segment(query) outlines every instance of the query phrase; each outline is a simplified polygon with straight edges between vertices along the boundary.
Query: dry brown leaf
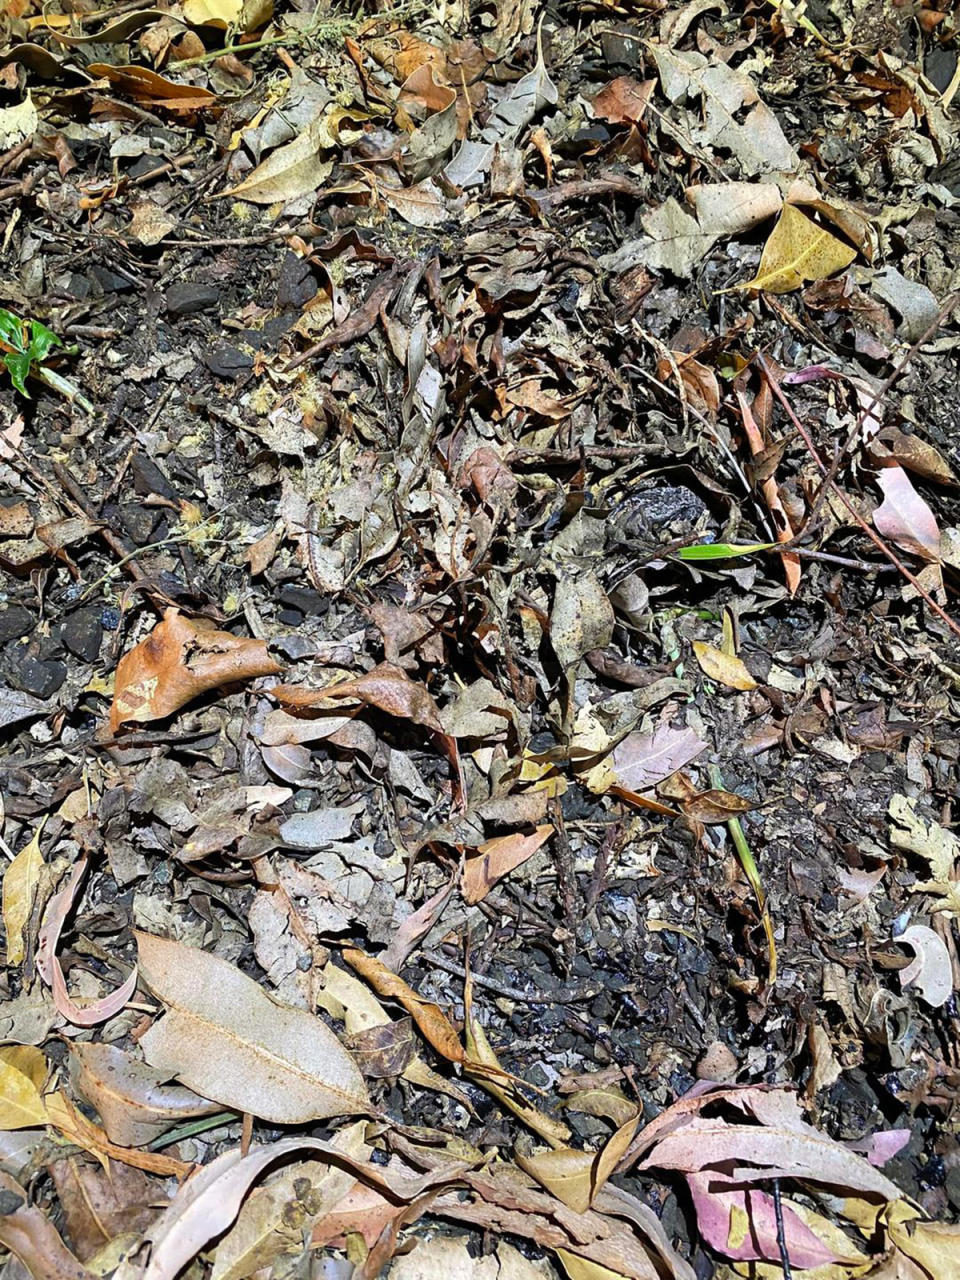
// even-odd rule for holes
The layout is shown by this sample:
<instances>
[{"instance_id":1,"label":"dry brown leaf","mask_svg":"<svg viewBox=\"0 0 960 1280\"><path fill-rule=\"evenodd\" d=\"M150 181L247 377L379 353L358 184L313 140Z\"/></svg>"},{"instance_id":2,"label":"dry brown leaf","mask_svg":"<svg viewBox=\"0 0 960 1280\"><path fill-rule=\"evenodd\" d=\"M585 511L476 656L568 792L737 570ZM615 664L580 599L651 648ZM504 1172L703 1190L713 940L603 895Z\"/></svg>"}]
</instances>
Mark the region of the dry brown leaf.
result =
<instances>
[{"instance_id":1,"label":"dry brown leaf","mask_svg":"<svg viewBox=\"0 0 960 1280\"><path fill-rule=\"evenodd\" d=\"M456 1031L438 1005L421 997L405 982L377 959L351 946L343 951L343 959L370 984L381 997L398 1001L409 1014L432 1047L448 1061L462 1063L466 1056Z\"/></svg>"},{"instance_id":2,"label":"dry brown leaf","mask_svg":"<svg viewBox=\"0 0 960 1280\"><path fill-rule=\"evenodd\" d=\"M86 69L92 75L108 80L113 87L127 94L136 101L147 103L173 111L191 111L208 107L217 101L216 95L208 90L194 85L176 83L145 67L136 65L118 66L101 63L91 63Z\"/></svg>"},{"instance_id":3,"label":"dry brown leaf","mask_svg":"<svg viewBox=\"0 0 960 1280\"><path fill-rule=\"evenodd\" d=\"M753 808L751 802L734 793L719 789L711 789L691 796L683 801L682 805L685 815L699 823L712 824L722 823L749 811Z\"/></svg>"},{"instance_id":4,"label":"dry brown leaf","mask_svg":"<svg viewBox=\"0 0 960 1280\"><path fill-rule=\"evenodd\" d=\"M168 1083L169 1073L155 1070L134 1055L112 1044L103 1042L73 1042L69 1044L71 1080L75 1091L95 1108L109 1139L122 1146L145 1146L178 1123L216 1113L220 1106L184 1087Z\"/></svg>"},{"instance_id":5,"label":"dry brown leaf","mask_svg":"<svg viewBox=\"0 0 960 1280\"><path fill-rule=\"evenodd\" d=\"M467 903L474 904L481 901L499 880L531 857L553 835L554 827L550 824L544 824L537 827L534 833L527 835L517 832L487 841L477 847L476 856L470 857L465 864L462 876L462 890Z\"/></svg>"},{"instance_id":6,"label":"dry brown leaf","mask_svg":"<svg viewBox=\"0 0 960 1280\"><path fill-rule=\"evenodd\" d=\"M168 716L201 694L226 684L265 675L277 675L283 668L268 653L265 641L236 637L227 632L204 629L199 624L184 617L175 609L170 609L149 635L121 659L116 670L114 698L110 715L110 729L114 735L122 724L130 722L144 723Z\"/></svg>"},{"instance_id":7,"label":"dry brown leaf","mask_svg":"<svg viewBox=\"0 0 960 1280\"><path fill-rule=\"evenodd\" d=\"M700 668L708 678L733 689L746 691L756 689L757 684L741 658L726 653L704 642L695 640L692 645Z\"/></svg>"},{"instance_id":8,"label":"dry brown leaf","mask_svg":"<svg viewBox=\"0 0 960 1280\"><path fill-rule=\"evenodd\" d=\"M284 705L296 708L323 706L328 699L353 699L400 719L406 719L435 733L453 768L458 802L462 803L465 784L456 740L446 733L436 704L426 687L411 680L403 668L385 661L361 676L345 680L320 690L311 690L296 686L278 685L271 690L272 695Z\"/></svg>"},{"instance_id":9,"label":"dry brown leaf","mask_svg":"<svg viewBox=\"0 0 960 1280\"><path fill-rule=\"evenodd\" d=\"M775 476L771 473L760 482L761 492L775 523L777 542L790 542L794 535L794 530L781 500ZM754 416L753 409L757 403L751 406L742 392L738 391L737 398L750 449L755 458L766 452L764 438ZM788 589L791 595L795 595L801 580L800 558L794 553L783 551L780 556Z\"/></svg>"},{"instance_id":10,"label":"dry brown leaf","mask_svg":"<svg viewBox=\"0 0 960 1280\"><path fill-rule=\"evenodd\" d=\"M641 84L629 76L620 76L609 82L593 100L593 111L596 116L613 124L635 124L641 119L645 112L653 90L656 84L656 80L646 80Z\"/></svg>"},{"instance_id":11,"label":"dry brown leaf","mask_svg":"<svg viewBox=\"0 0 960 1280\"><path fill-rule=\"evenodd\" d=\"M371 1105L360 1072L335 1035L318 1017L274 1002L257 983L221 958L174 941L136 932L143 981L164 1004L168 1012L139 1040L148 1064L176 1076L200 1094L238 1111L247 1112L277 1124L297 1124L335 1116L367 1113Z\"/></svg>"},{"instance_id":12,"label":"dry brown leaf","mask_svg":"<svg viewBox=\"0 0 960 1280\"><path fill-rule=\"evenodd\" d=\"M820 280L850 265L857 255L856 251L807 217L794 206L788 204L783 207L780 217L764 248L756 277L736 287L743 289L761 289L773 293L785 293L799 288L807 281Z\"/></svg>"},{"instance_id":13,"label":"dry brown leaf","mask_svg":"<svg viewBox=\"0 0 960 1280\"><path fill-rule=\"evenodd\" d=\"M160 1211L160 1203L165 1199L162 1185L143 1171L115 1161L108 1172L74 1155L53 1162L49 1168L66 1221L67 1233L83 1262L92 1261L97 1253L118 1236L123 1235L130 1239L148 1228Z\"/></svg>"},{"instance_id":14,"label":"dry brown leaf","mask_svg":"<svg viewBox=\"0 0 960 1280\"><path fill-rule=\"evenodd\" d=\"M558 659L565 669L570 669L586 652L609 645L615 621L613 609L607 595L596 576L589 572L581 572L569 579L558 582L550 622L550 639Z\"/></svg>"},{"instance_id":15,"label":"dry brown leaf","mask_svg":"<svg viewBox=\"0 0 960 1280\"><path fill-rule=\"evenodd\" d=\"M61 1131L69 1140L95 1156L105 1169L109 1170L109 1160L114 1159L138 1169L165 1177L183 1178L193 1172L194 1166L161 1153L123 1147L110 1141L105 1132L81 1113L61 1090L45 1097L48 1122Z\"/></svg>"},{"instance_id":16,"label":"dry brown leaf","mask_svg":"<svg viewBox=\"0 0 960 1280\"><path fill-rule=\"evenodd\" d=\"M35 1280L93 1280L93 1276L68 1249L45 1213L30 1204L27 1192L9 1175L0 1170L0 1194L3 1198L4 1212L0 1217L0 1245L17 1256Z\"/></svg>"}]
</instances>

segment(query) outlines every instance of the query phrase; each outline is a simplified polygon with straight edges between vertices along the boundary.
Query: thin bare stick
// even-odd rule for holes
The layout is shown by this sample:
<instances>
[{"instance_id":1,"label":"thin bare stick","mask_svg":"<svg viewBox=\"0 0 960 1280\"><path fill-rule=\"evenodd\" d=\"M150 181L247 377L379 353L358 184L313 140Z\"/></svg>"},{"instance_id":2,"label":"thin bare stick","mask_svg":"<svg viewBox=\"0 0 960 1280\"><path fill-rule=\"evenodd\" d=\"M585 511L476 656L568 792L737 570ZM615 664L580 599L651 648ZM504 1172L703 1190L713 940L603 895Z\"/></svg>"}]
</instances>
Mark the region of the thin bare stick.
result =
<instances>
[{"instance_id":1,"label":"thin bare stick","mask_svg":"<svg viewBox=\"0 0 960 1280\"><path fill-rule=\"evenodd\" d=\"M825 477L828 485L835 493L855 521L884 555L910 583L928 605L947 625L956 636L960 639L960 627L932 597L915 576L899 559L879 535L870 527L830 476L829 469L818 452L809 434L795 413L785 395L764 353L757 353L757 361L771 389L784 408L792 424L797 431L815 462Z\"/></svg>"}]
</instances>

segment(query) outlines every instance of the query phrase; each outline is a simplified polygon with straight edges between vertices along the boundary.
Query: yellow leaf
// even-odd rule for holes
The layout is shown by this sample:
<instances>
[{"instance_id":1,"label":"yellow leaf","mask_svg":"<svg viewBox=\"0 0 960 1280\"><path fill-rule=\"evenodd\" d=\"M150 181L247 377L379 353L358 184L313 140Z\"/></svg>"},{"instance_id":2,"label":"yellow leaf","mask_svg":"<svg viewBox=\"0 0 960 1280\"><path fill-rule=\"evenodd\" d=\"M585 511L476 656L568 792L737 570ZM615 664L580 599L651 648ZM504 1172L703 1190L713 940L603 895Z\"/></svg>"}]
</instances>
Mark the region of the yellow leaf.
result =
<instances>
[{"instance_id":1,"label":"yellow leaf","mask_svg":"<svg viewBox=\"0 0 960 1280\"><path fill-rule=\"evenodd\" d=\"M37 1087L29 1077L8 1062L0 1060L0 1130L7 1131L43 1125L47 1119L45 1107Z\"/></svg>"},{"instance_id":2,"label":"yellow leaf","mask_svg":"<svg viewBox=\"0 0 960 1280\"><path fill-rule=\"evenodd\" d=\"M785 293L799 288L804 282L824 279L849 265L857 255L855 250L801 213L795 206L786 204L764 248L757 275L751 280L737 287L741 289L763 289L772 293Z\"/></svg>"},{"instance_id":3,"label":"yellow leaf","mask_svg":"<svg viewBox=\"0 0 960 1280\"><path fill-rule=\"evenodd\" d=\"M7 964L13 966L22 964L25 954L23 934L28 922L40 874L44 864L39 845L39 839L46 819L43 819L30 841L16 856L10 864L3 878L2 895L2 913L7 939Z\"/></svg>"},{"instance_id":4,"label":"yellow leaf","mask_svg":"<svg viewBox=\"0 0 960 1280\"><path fill-rule=\"evenodd\" d=\"M555 1251L570 1280L624 1280L623 1275L593 1261L572 1253L565 1249L559 1248Z\"/></svg>"},{"instance_id":5,"label":"yellow leaf","mask_svg":"<svg viewBox=\"0 0 960 1280\"><path fill-rule=\"evenodd\" d=\"M702 670L707 677L730 688L741 690L752 690L757 688L757 683L750 674L744 662L739 658L726 653L719 649L700 641L693 641L693 647L696 658Z\"/></svg>"},{"instance_id":6,"label":"yellow leaf","mask_svg":"<svg viewBox=\"0 0 960 1280\"><path fill-rule=\"evenodd\" d=\"M224 29L233 25L238 31L245 33L264 25L273 14L272 0L186 0L183 10L185 20L195 26L208 26Z\"/></svg>"},{"instance_id":7,"label":"yellow leaf","mask_svg":"<svg viewBox=\"0 0 960 1280\"><path fill-rule=\"evenodd\" d=\"M11 1045L0 1048L0 1060L27 1077L34 1085L38 1091L42 1090L47 1077L47 1062L41 1050L31 1045Z\"/></svg>"}]
</instances>

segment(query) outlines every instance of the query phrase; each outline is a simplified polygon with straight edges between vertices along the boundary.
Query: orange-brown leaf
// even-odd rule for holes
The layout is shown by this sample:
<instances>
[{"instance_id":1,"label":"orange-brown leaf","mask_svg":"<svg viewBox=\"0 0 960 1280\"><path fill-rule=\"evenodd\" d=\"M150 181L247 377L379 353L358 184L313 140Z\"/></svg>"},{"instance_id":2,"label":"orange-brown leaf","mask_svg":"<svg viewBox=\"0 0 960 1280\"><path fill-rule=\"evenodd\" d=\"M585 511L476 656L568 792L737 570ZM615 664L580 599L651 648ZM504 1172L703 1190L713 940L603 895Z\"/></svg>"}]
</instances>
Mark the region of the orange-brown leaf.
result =
<instances>
[{"instance_id":1,"label":"orange-brown leaf","mask_svg":"<svg viewBox=\"0 0 960 1280\"><path fill-rule=\"evenodd\" d=\"M422 998L402 979L375 958L356 948L345 948L342 958L371 985L379 996L398 1001L410 1015L432 1047L446 1059L453 1062L464 1062L465 1054L457 1032L438 1005Z\"/></svg>"},{"instance_id":2,"label":"orange-brown leaf","mask_svg":"<svg viewBox=\"0 0 960 1280\"><path fill-rule=\"evenodd\" d=\"M110 715L110 730L115 733L122 724L132 721L142 723L160 719L170 715L201 694L226 684L264 675L275 675L283 668L268 654L265 641L238 637L226 632L203 629L195 622L183 617L176 609L169 609L162 620L144 640L122 658L117 666L114 698Z\"/></svg>"},{"instance_id":3,"label":"orange-brown leaf","mask_svg":"<svg viewBox=\"0 0 960 1280\"><path fill-rule=\"evenodd\" d=\"M501 878L530 858L546 841L554 831L552 824L545 824L537 827L533 834L516 832L489 840L477 848L478 856L469 859L465 865L462 877L462 889L466 901L471 904L481 901Z\"/></svg>"}]
</instances>

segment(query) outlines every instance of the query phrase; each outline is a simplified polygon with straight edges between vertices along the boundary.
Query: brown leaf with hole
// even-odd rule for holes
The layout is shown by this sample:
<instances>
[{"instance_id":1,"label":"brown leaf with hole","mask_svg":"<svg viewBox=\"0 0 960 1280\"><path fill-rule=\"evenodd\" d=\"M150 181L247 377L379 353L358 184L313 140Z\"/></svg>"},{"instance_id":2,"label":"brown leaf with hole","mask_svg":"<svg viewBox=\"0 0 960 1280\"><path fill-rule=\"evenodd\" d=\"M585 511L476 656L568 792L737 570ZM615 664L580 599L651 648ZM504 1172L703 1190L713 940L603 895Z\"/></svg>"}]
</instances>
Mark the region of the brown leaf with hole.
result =
<instances>
[{"instance_id":1,"label":"brown leaf with hole","mask_svg":"<svg viewBox=\"0 0 960 1280\"><path fill-rule=\"evenodd\" d=\"M237 637L228 632L205 629L196 622L183 617L177 609L170 609L149 635L121 659L116 670L114 698L110 714L110 731L115 734L123 723L143 723L167 717L203 693L227 684L266 675L277 675L283 668L269 655L265 641Z\"/></svg>"},{"instance_id":2,"label":"brown leaf with hole","mask_svg":"<svg viewBox=\"0 0 960 1280\"><path fill-rule=\"evenodd\" d=\"M542 824L531 835L518 832L494 838L478 846L477 855L467 860L462 877L462 890L465 900L472 905L483 900L496 883L503 877L530 858L554 832L552 824Z\"/></svg>"}]
</instances>

